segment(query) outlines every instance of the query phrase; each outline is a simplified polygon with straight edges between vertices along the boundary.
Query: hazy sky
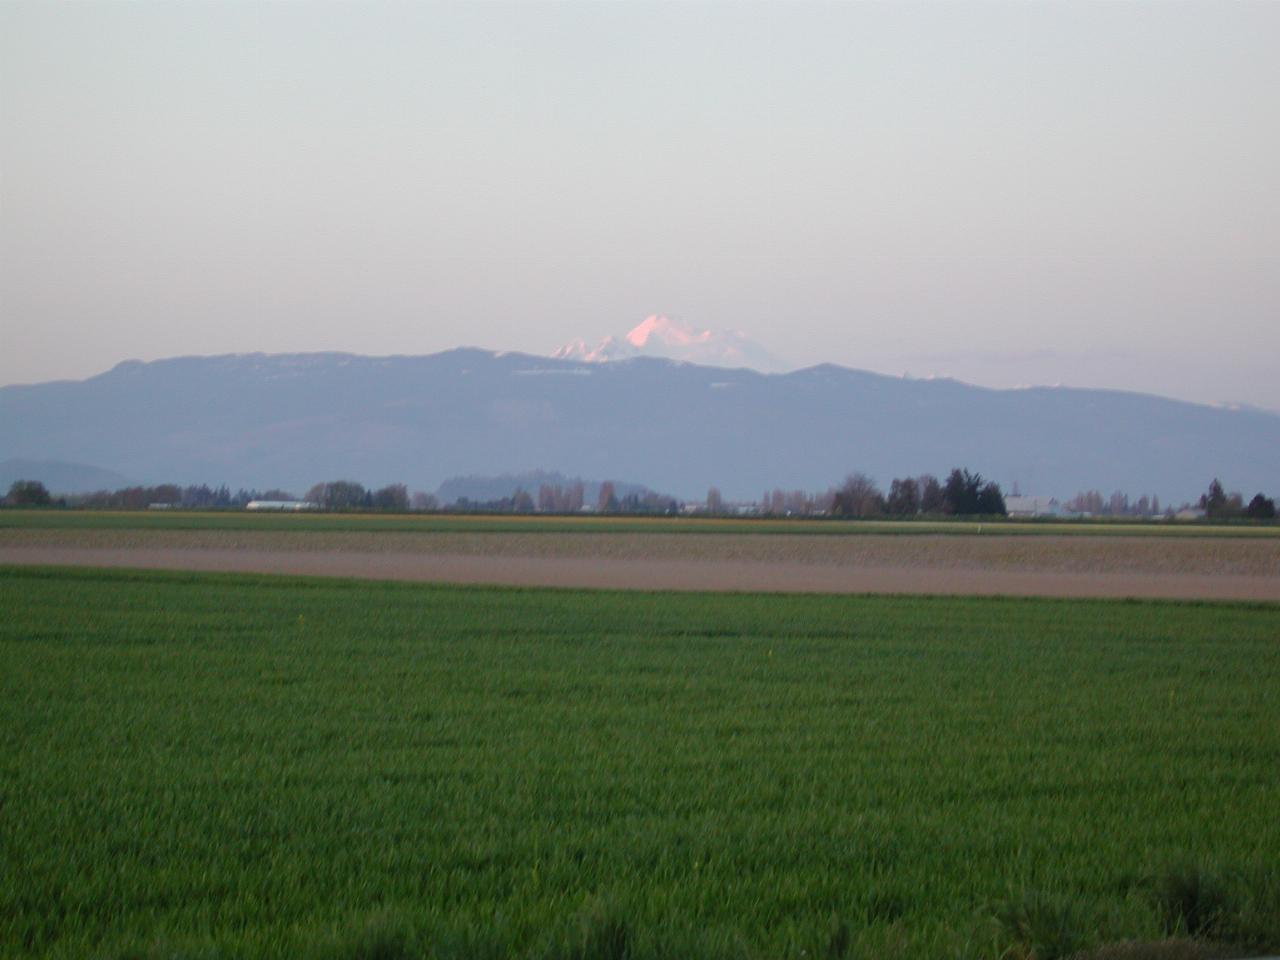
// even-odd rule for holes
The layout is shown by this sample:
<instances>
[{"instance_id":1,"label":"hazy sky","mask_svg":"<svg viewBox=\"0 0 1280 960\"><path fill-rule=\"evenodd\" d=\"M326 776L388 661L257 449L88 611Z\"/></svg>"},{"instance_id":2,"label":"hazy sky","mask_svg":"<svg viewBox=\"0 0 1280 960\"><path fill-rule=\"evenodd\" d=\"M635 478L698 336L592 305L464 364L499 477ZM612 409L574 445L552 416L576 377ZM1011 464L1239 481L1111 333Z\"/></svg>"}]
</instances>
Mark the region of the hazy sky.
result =
<instances>
[{"instance_id":1,"label":"hazy sky","mask_svg":"<svg viewBox=\"0 0 1280 960\"><path fill-rule=\"evenodd\" d=\"M465 344L543 353L574 337L598 338L660 311L698 326L738 328L798 365L829 361L893 373L946 374L989 385L1062 382L1280 407L1280 3L538 3L28 3L0 2L0 384L92 375L123 359L217 352L343 350L365 353L425 353Z\"/></svg>"}]
</instances>

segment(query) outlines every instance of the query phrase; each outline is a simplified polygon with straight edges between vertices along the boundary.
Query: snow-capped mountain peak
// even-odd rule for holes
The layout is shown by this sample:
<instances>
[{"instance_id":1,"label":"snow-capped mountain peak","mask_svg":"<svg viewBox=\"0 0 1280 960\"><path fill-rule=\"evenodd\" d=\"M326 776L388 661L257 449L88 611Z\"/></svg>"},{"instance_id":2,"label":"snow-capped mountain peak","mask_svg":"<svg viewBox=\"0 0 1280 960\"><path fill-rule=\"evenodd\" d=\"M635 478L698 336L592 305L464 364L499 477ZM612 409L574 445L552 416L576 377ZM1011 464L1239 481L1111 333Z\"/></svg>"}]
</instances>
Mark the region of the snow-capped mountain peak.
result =
<instances>
[{"instance_id":1,"label":"snow-capped mountain peak","mask_svg":"<svg viewBox=\"0 0 1280 960\"><path fill-rule=\"evenodd\" d=\"M653 356L705 365L740 368L745 367L765 372L779 372L789 368L786 364L761 345L751 340L739 331L698 330L686 323L658 314L647 317L624 335L609 335L592 347L581 338L563 346L553 353L553 357L588 362L606 362L638 356Z\"/></svg>"},{"instance_id":2,"label":"snow-capped mountain peak","mask_svg":"<svg viewBox=\"0 0 1280 960\"><path fill-rule=\"evenodd\" d=\"M637 348L643 350L651 339L656 338L660 344L670 347L677 346L681 347L710 342L715 336L711 330L696 331L687 324L675 321L664 315L650 315L626 334L625 340Z\"/></svg>"}]
</instances>

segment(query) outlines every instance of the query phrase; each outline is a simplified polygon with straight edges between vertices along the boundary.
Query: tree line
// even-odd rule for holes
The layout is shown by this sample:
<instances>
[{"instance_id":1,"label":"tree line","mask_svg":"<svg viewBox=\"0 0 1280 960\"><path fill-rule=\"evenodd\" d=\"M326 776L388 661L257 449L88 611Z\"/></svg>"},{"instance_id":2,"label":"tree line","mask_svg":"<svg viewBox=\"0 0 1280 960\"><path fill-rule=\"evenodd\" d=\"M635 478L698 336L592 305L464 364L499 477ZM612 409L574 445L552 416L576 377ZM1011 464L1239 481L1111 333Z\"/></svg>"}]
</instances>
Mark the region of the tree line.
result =
<instances>
[{"instance_id":1,"label":"tree line","mask_svg":"<svg viewBox=\"0 0 1280 960\"><path fill-rule=\"evenodd\" d=\"M1131 517L1154 517L1163 514L1159 496L1143 494L1131 502L1129 495L1121 491L1114 492L1106 499L1099 490L1080 491L1075 497L1063 503L1064 508L1072 513L1094 516Z\"/></svg>"},{"instance_id":2,"label":"tree line","mask_svg":"<svg viewBox=\"0 0 1280 960\"><path fill-rule=\"evenodd\" d=\"M1275 500L1259 492L1246 504L1240 492L1227 493L1219 480L1215 478L1194 505L1188 502L1177 508L1170 506L1163 509L1158 496L1145 494L1132 501L1125 493L1118 491L1105 498L1099 490L1082 491L1063 505L1071 513L1093 516L1128 517L1173 517L1182 511L1200 509L1208 519L1223 520L1251 519L1258 520L1270 520L1276 517Z\"/></svg>"},{"instance_id":3,"label":"tree line","mask_svg":"<svg viewBox=\"0 0 1280 960\"><path fill-rule=\"evenodd\" d=\"M932 474L892 479L887 495L867 474L853 473L838 487L819 494L810 494L799 490L787 492L780 489L765 492L756 508L761 515L785 516L832 516L868 519L880 517L905 518L920 516L1007 516L1005 500L1000 486L965 468L954 468L943 482ZM712 498L708 495L708 511L713 513Z\"/></svg>"},{"instance_id":4,"label":"tree line","mask_svg":"<svg viewBox=\"0 0 1280 960\"><path fill-rule=\"evenodd\" d=\"M318 483L309 489L303 499L325 510L346 511L407 512L411 510L434 510L437 506L434 496L419 492L411 494L405 484L395 483L376 489L367 489L359 482L347 480L338 480Z\"/></svg>"},{"instance_id":5,"label":"tree line","mask_svg":"<svg viewBox=\"0 0 1280 960\"><path fill-rule=\"evenodd\" d=\"M92 509L144 510L155 506L189 509L242 509L252 501L297 501L293 493L279 489L240 489L233 493L225 485L213 488L206 485L181 486L174 484L129 487L61 497L54 499L42 482L22 480L14 482L2 505L21 507L76 507ZM405 484L397 483L374 489L352 480L335 480L318 483L309 488L302 499L322 510L376 512L436 511L442 508L434 494L409 491ZM443 509L459 512L516 513L576 513L584 509L584 483L579 481L566 485L541 484L536 497L520 488L512 496L476 502L463 497ZM593 508L599 513L678 514L679 501L650 491L617 494L614 482L602 482Z\"/></svg>"},{"instance_id":6,"label":"tree line","mask_svg":"<svg viewBox=\"0 0 1280 960\"><path fill-rule=\"evenodd\" d=\"M686 505L671 497L645 490L618 496L614 482L603 481L593 504L586 504L584 483L542 484L534 494L519 488L509 497L480 501L463 498L443 507L431 493L410 492L403 483L372 489L350 480L325 481L310 487L303 499L323 510L393 512L428 511L571 514L589 510L605 514L677 515L689 509L708 514L749 513L768 516L828 516L863 519L932 516L1007 516L1005 498L999 485L966 468L954 468L943 482L931 474L893 479L886 494L866 473L852 473L841 485L822 492L767 490L756 505L728 505L717 488L711 487L703 504ZM159 484L54 498L40 481L17 480L0 503L12 507L69 507L142 510L155 506L192 509L242 509L253 500L294 501L292 493L278 489L260 490L241 488L233 492L226 486ZM1197 502L1206 517L1216 520L1275 520L1276 502L1259 491L1247 504L1240 492L1228 492L1216 478ZM1133 501L1118 491L1105 500L1098 490L1082 492L1064 505L1069 512L1098 516L1162 516L1159 497L1144 495ZM1163 515L1174 515L1171 507Z\"/></svg>"},{"instance_id":7,"label":"tree line","mask_svg":"<svg viewBox=\"0 0 1280 960\"><path fill-rule=\"evenodd\" d=\"M536 496L519 487L511 496L482 501L460 498L447 509L458 512L574 514L591 508L595 513L610 514L675 515L680 512L680 503L674 498L650 491L630 492L619 496L615 485L611 480L602 482L594 502L588 503L585 496L585 484L579 480L566 485L554 484L540 484Z\"/></svg>"},{"instance_id":8,"label":"tree line","mask_svg":"<svg viewBox=\"0 0 1280 960\"><path fill-rule=\"evenodd\" d=\"M107 509L143 510L156 506L189 509L242 509L252 501L293 501L297 499L293 493L277 488L264 490L241 488L233 492L226 486L161 484L152 486L130 486L112 491L104 490L55 498L40 481L19 480L13 483L3 503L8 506L53 506ZM340 510L373 510L403 513L411 509L428 510L436 508L435 498L427 494L410 495L403 484L394 484L375 490L367 490L362 484L352 481L333 481L314 485L303 498L323 509Z\"/></svg>"},{"instance_id":9,"label":"tree line","mask_svg":"<svg viewBox=\"0 0 1280 960\"><path fill-rule=\"evenodd\" d=\"M1207 491L1200 498L1198 504L1208 518L1229 520L1242 518L1264 520L1270 520L1276 518L1276 506L1274 500L1259 492L1245 505L1242 494L1238 492L1227 493L1216 477L1211 483Z\"/></svg>"},{"instance_id":10,"label":"tree line","mask_svg":"<svg viewBox=\"0 0 1280 960\"><path fill-rule=\"evenodd\" d=\"M233 493L226 485L214 488L204 485L181 486L174 484L163 484L152 486L130 486L111 491L105 490L62 496L55 500L43 483L38 481L20 480L13 483L5 500L7 506L58 506L94 509L145 509L153 505L194 509L243 508L249 501L261 499L292 499L292 495L282 490L261 491L241 488Z\"/></svg>"}]
</instances>

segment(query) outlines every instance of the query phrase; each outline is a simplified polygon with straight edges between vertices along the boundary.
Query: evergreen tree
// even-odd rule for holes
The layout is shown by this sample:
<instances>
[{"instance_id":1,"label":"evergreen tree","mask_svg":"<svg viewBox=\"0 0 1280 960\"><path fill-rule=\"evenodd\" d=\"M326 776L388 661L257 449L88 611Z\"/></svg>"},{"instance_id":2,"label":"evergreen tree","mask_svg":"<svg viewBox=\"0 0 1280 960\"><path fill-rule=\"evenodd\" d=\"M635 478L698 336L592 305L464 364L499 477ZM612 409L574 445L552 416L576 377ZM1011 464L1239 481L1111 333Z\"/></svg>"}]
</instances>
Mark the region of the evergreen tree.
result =
<instances>
[{"instance_id":1,"label":"evergreen tree","mask_svg":"<svg viewBox=\"0 0 1280 960\"><path fill-rule=\"evenodd\" d=\"M1227 497L1219 480L1215 478L1211 483L1207 493L1201 496L1199 504L1201 508L1205 510L1207 516L1211 517L1220 516L1223 512L1227 503Z\"/></svg>"},{"instance_id":2,"label":"evergreen tree","mask_svg":"<svg viewBox=\"0 0 1280 960\"><path fill-rule=\"evenodd\" d=\"M1274 519L1276 515L1276 508L1274 500L1265 496L1259 491L1248 505L1246 513L1249 518L1267 520Z\"/></svg>"},{"instance_id":3,"label":"evergreen tree","mask_svg":"<svg viewBox=\"0 0 1280 960\"><path fill-rule=\"evenodd\" d=\"M909 477L901 479L896 478L892 481L886 504L887 513L894 516L915 516L920 510L920 496L919 485L915 479Z\"/></svg>"}]
</instances>

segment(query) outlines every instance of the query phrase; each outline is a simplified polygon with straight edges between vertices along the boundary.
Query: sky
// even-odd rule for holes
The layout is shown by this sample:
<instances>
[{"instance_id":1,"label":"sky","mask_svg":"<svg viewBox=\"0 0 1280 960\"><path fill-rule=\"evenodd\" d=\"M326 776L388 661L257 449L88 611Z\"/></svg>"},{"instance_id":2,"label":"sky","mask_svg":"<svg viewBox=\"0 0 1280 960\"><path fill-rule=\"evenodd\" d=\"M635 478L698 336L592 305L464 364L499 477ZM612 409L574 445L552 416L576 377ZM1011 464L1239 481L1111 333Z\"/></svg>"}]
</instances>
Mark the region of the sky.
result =
<instances>
[{"instance_id":1,"label":"sky","mask_svg":"<svg viewBox=\"0 0 1280 960\"><path fill-rule=\"evenodd\" d=\"M726 3L56 3L0 2L0 384L92 376L125 359L236 352L428 353L464 345L546 354L564 342L622 331L655 312L701 327L739 329L798 367L827 361L894 374L945 375L990 386L1057 384L1137 390L1198 401L1280 407L1280 153L1280 2Z\"/></svg>"}]
</instances>

